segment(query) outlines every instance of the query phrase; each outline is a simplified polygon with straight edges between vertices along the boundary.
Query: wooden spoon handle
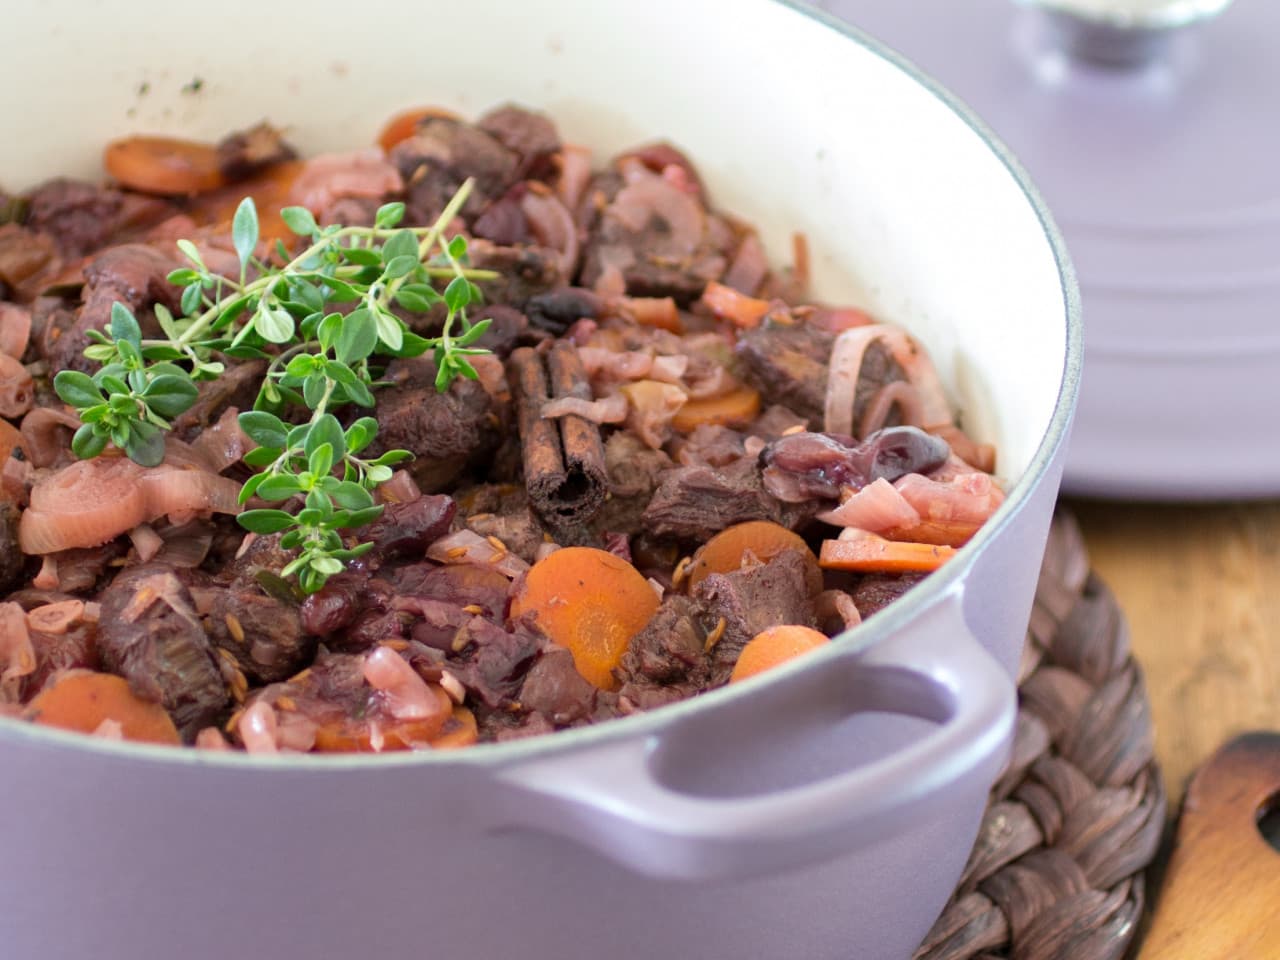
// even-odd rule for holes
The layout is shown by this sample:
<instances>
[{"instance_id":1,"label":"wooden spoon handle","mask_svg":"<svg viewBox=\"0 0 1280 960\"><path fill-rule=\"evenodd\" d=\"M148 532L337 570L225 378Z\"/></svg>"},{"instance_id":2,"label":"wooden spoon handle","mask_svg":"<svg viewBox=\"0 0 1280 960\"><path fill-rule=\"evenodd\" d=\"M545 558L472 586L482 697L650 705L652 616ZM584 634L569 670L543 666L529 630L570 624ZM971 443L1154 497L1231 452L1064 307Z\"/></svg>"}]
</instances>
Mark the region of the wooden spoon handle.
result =
<instances>
[{"instance_id":1,"label":"wooden spoon handle","mask_svg":"<svg viewBox=\"0 0 1280 960\"><path fill-rule=\"evenodd\" d=\"M1163 889L1158 896L1151 927L1139 957L1143 960L1241 960L1245 958L1280 958L1280 854L1267 843L1259 829L1259 816L1280 802L1280 733L1252 733L1236 738L1218 751L1195 775L1188 790Z\"/></svg>"}]
</instances>

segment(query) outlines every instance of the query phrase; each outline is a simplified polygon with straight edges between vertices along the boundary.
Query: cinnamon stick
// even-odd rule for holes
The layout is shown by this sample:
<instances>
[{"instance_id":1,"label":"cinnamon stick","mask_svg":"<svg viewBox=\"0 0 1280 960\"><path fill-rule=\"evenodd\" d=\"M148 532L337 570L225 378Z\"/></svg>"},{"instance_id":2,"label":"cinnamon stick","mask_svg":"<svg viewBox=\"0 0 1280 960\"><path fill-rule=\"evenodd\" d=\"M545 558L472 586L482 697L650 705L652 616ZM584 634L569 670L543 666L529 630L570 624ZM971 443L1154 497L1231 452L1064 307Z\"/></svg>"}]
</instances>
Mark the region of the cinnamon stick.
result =
<instances>
[{"instance_id":1,"label":"cinnamon stick","mask_svg":"<svg viewBox=\"0 0 1280 960\"><path fill-rule=\"evenodd\" d=\"M572 396L592 400L589 382L576 348L570 343L557 340L547 352L545 368L542 356L532 348L518 348L510 356L511 383L516 403L525 480L532 506L553 530L579 526L590 520L605 502L608 484L603 445L598 425L576 415L567 415L552 420L541 417L542 406L549 400Z\"/></svg>"}]
</instances>

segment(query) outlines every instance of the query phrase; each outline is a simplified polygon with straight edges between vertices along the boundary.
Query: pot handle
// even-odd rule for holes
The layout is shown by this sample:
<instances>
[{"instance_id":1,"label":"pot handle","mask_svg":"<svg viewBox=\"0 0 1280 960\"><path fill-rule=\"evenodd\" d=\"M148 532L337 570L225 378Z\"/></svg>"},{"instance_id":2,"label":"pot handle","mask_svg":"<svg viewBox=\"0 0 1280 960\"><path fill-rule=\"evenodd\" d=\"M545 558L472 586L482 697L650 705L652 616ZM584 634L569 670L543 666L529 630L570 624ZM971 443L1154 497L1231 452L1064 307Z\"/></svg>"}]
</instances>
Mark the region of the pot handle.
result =
<instances>
[{"instance_id":1,"label":"pot handle","mask_svg":"<svg viewBox=\"0 0 1280 960\"><path fill-rule=\"evenodd\" d=\"M718 706L688 710L656 734L621 740L606 738L591 746L536 759L503 770L498 777L510 789L505 827L545 831L572 839L641 874L666 879L705 880L759 876L840 856L917 824L965 799L983 797L1006 759L1016 713L1015 688L1003 669L979 644L964 622L959 588L885 640L863 651L851 637L844 653L811 670L796 662L750 682L757 688ZM880 711L928 719L938 724L917 740L867 764L854 762L797 785L751 793L674 789L664 771L664 756L683 752L696 765L708 755L702 749L733 750L771 740L774 758L786 761L786 742L794 746L830 730L830 724L861 711Z\"/></svg>"}]
</instances>

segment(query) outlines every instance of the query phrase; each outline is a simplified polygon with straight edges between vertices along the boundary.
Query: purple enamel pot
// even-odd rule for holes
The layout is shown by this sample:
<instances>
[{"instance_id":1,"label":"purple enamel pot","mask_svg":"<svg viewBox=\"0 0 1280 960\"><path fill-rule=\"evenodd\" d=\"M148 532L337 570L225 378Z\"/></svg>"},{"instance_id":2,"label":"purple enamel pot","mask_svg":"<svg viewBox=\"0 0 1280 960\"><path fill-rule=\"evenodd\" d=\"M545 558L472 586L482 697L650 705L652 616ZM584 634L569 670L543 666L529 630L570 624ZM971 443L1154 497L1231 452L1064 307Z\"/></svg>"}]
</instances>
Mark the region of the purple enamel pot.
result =
<instances>
[{"instance_id":1,"label":"purple enamel pot","mask_svg":"<svg viewBox=\"0 0 1280 960\"><path fill-rule=\"evenodd\" d=\"M365 144L392 111L428 101L471 114L508 99L549 111L567 139L607 152L662 136L684 147L700 166L719 205L754 220L775 256L797 229L809 238L814 288L824 300L856 303L913 331L928 346L970 433L996 444L1007 501L970 544L905 598L813 655L742 684L637 717L538 739L431 754L268 758L108 743L0 719L1 954L45 960L191 960L449 956L551 960L679 958L905 960L943 907L973 841L989 788L1005 760L1015 713L1014 673L1021 649L1077 390L1081 339L1074 281L1062 244L1035 192L1008 153L948 94L871 40L820 14L777 0L722 3L661 0L624 6L579 0L250 4L234 0L197 22L159 0L119 8L54 0L9 11L10 54L0 61L0 182L17 191L55 174L97 176L101 144L131 131L210 138L269 117L306 153Z\"/></svg>"}]
</instances>

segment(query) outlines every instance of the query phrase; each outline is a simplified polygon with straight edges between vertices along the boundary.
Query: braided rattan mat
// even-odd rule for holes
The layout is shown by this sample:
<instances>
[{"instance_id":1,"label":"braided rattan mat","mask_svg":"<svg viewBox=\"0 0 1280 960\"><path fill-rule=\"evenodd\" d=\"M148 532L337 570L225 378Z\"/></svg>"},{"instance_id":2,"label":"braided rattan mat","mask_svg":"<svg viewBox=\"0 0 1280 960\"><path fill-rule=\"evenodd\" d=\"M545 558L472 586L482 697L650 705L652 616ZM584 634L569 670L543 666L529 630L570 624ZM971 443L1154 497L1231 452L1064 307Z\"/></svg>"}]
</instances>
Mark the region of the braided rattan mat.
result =
<instances>
[{"instance_id":1,"label":"braided rattan mat","mask_svg":"<svg viewBox=\"0 0 1280 960\"><path fill-rule=\"evenodd\" d=\"M1072 516L1060 510L1053 523L1039 581L1020 678L1020 706L1012 764L994 788L978 839L953 899L914 957L923 960L1120 960L1132 944L1143 912L1145 871L1159 846L1166 815L1165 793L1154 760L1150 710L1140 671L1130 656L1127 626L1112 594L1090 571L1083 538Z\"/></svg>"}]
</instances>

